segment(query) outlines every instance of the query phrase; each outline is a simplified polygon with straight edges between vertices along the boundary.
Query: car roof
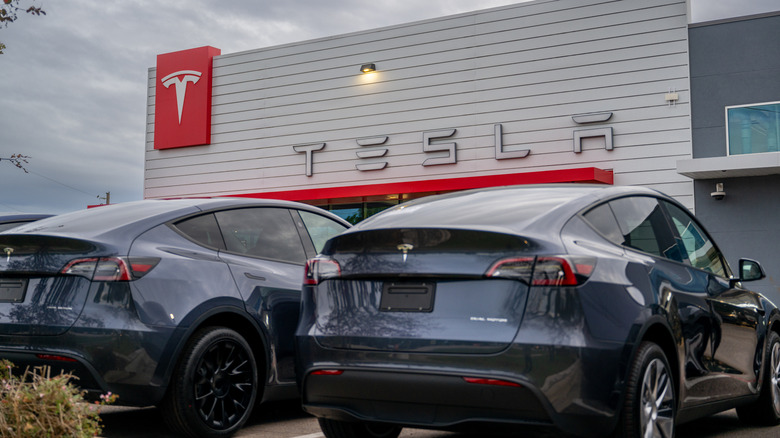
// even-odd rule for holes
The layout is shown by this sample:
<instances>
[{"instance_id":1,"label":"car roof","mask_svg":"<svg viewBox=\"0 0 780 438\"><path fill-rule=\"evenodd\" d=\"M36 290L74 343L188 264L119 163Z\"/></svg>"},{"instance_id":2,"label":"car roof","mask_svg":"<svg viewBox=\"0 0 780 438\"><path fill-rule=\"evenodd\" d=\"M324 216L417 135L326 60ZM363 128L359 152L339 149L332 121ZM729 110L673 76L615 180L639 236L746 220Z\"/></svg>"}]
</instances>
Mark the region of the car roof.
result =
<instances>
[{"instance_id":1,"label":"car roof","mask_svg":"<svg viewBox=\"0 0 780 438\"><path fill-rule=\"evenodd\" d=\"M95 240L101 240L101 236L113 235L112 240L118 235L131 239L150 228L177 218L206 211L224 208L262 207L275 207L292 208L309 211L330 217L339 222L348 225L344 220L322 209L305 204L289 201L230 197L218 198L152 199L107 205L63 214L23 225L13 229L13 234L44 234Z\"/></svg>"},{"instance_id":2,"label":"car roof","mask_svg":"<svg viewBox=\"0 0 780 438\"><path fill-rule=\"evenodd\" d=\"M556 184L552 185L519 185L470 190L426 197L400 204L369 218L347 231L347 233L370 229L395 228L452 228L475 229L505 233L527 235L534 232L548 232L552 228L561 228L570 217L591 205L607 199L629 195L666 196L657 191L642 187L611 186L590 184Z\"/></svg>"}]
</instances>

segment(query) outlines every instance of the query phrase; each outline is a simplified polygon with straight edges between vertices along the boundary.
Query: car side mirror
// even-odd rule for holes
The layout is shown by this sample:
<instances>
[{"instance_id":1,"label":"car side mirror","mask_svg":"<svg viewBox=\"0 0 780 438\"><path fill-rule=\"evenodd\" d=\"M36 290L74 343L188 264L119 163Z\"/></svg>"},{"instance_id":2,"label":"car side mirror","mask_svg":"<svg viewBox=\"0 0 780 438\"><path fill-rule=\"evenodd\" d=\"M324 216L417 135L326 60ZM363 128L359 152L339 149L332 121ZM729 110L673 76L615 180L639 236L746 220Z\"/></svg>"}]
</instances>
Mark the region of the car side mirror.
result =
<instances>
[{"instance_id":1,"label":"car side mirror","mask_svg":"<svg viewBox=\"0 0 780 438\"><path fill-rule=\"evenodd\" d=\"M740 281L753 281L762 279L766 277L766 276L760 264L756 261L748 259L739 259L739 275Z\"/></svg>"},{"instance_id":2,"label":"car side mirror","mask_svg":"<svg viewBox=\"0 0 780 438\"><path fill-rule=\"evenodd\" d=\"M739 265L738 278L732 278L731 281L732 285L737 282L756 281L765 278L766 275L761 266L757 261L743 258L739 260Z\"/></svg>"}]
</instances>

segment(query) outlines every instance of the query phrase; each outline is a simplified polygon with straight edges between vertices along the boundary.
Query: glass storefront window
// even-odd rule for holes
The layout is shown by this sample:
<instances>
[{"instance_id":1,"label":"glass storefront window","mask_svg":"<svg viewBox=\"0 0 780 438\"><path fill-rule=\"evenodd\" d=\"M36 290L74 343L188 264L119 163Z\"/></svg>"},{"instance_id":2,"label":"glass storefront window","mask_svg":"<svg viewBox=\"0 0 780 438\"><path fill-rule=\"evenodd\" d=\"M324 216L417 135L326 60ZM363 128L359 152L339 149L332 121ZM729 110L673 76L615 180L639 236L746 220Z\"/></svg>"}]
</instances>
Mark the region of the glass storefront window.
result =
<instances>
[{"instance_id":1,"label":"glass storefront window","mask_svg":"<svg viewBox=\"0 0 780 438\"><path fill-rule=\"evenodd\" d=\"M765 103L726 107L728 154L733 155L780 151L780 102Z\"/></svg>"},{"instance_id":2,"label":"glass storefront window","mask_svg":"<svg viewBox=\"0 0 780 438\"><path fill-rule=\"evenodd\" d=\"M437 194L446 193L449 191L444 191L440 192L423 192L379 195L371 196L360 196L344 198L328 199L304 200L298 201L325 209L335 214L353 224L357 223L392 206L414 199Z\"/></svg>"},{"instance_id":3,"label":"glass storefront window","mask_svg":"<svg viewBox=\"0 0 780 438\"><path fill-rule=\"evenodd\" d=\"M398 201L390 201L386 202L369 202L350 204L335 204L327 206L328 210L351 223L354 225L363 220L392 206L398 204Z\"/></svg>"},{"instance_id":4,"label":"glass storefront window","mask_svg":"<svg viewBox=\"0 0 780 438\"><path fill-rule=\"evenodd\" d=\"M365 218L363 212L362 203L356 204L340 204L332 205L328 206L328 210L354 225L359 222Z\"/></svg>"}]
</instances>

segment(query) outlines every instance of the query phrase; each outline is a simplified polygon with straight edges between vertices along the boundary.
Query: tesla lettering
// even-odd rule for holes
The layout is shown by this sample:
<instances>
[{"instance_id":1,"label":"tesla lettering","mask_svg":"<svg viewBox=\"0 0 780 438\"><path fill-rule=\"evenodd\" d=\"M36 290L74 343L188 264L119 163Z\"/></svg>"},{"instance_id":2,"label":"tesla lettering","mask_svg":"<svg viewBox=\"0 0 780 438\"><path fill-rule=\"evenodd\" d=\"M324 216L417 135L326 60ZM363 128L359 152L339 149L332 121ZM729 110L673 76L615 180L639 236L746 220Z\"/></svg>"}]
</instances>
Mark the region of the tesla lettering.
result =
<instances>
[{"instance_id":1,"label":"tesla lettering","mask_svg":"<svg viewBox=\"0 0 780 438\"><path fill-rule=\"evenodd\" d=\"M171 84L175 85L175 89L177 101L178 115L179 124L181 124L182 114L184 104L187 85L190 81L195 85L199 80L202 74L201 72L190 70L183 70L175 72L164 77L161 81L163 85L167 88L169 88Z\"/></svg>"},{"instance_id":2,"label":"tesla lettering","mask_svg":"<svg viewBox=\"0 0 780 438\"><path fill-rule=\"evenodd\" d=\"M444 152L448 155L425 159L421 166L457 164L457 146L456 142L440 143L435 143L434 140L452 137L458 130L451 129L423 132L422 153ZM582 153L582 138L603 137L605 150L614 151L612 126L592 129L574 129L573 134L573 152ZM503 128L501 124L494 124L493 128L495 160L516 159L524 158L531 154L531 149L512 150L508 151L504 150L503 133ZM293 146L294 152L306 154L305 161L306 176L313 176L313 168L314 153L325 148L326 143L320 143L315 145L299 146ZM356 156L361 159L386 157L388 151L387 147L356 151ZM389 136L379 136L370 138L356 139L357 143L361 146L372 146L385 145L388 140ZM380 170L389 166L387 161L356 164L356 169L360 171Z\"/></svg>"},{"instance_id":3,"label":"tesla lettering","mask_svg":"<svg viewBox=\"0 0 780 438\"><path fill-rule=\"evenodd\" d=\"M321 150L325 147L325 143L319 143L321 144L309 145L302 145L293 147L294 151L300 153L305 153L306 159L306 176L312 176L313 172L313 152Z\"/></svg>"}]
</instances>

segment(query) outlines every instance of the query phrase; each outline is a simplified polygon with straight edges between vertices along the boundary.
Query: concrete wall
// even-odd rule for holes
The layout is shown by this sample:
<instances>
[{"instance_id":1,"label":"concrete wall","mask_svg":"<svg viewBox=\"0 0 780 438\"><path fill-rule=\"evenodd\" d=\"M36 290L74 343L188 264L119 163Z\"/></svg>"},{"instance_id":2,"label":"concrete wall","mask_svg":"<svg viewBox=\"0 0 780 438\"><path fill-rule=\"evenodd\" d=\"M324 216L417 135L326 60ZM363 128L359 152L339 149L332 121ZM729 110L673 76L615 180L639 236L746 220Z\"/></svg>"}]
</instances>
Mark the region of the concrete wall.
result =
<instances>
[{"instance_id":1,"label":"concrete wall","mask_svg":"<svg viewBox=\"0 0 780 438\"><path fill-rule=\"evenodd\" d=\"M145 181L145 197L208 196L337 187L589 167L614 170L616 184L642 185L660 189L693 208L692 181L676 172L676 160L691 157L687 11L685 0L542 0L464 14L216 57L214 63L212 145L165 150L153 150L155 69L150 69ZM614 149L605 150L606 136L574 141L575 132L590 129L611 130ZM502 125L504 152L529 151L528 156L497 159L495 125ZM586 124L575 123L572 115L612 112L610 120ZM306 155L293 149L325 143L324 148L313 153L312 176L307 176ZM377 74L360 75L359 65L376 62ZM388 137L382 145L361 146L357 140L374 140ZM669 104L664 96L672 90L680 98ZM425 145L426 133L441 137ZM361 150L376 154L373 158L359 158Z\"/></svg>"}]
</instances>

